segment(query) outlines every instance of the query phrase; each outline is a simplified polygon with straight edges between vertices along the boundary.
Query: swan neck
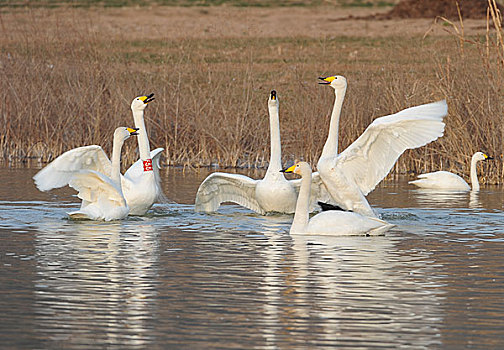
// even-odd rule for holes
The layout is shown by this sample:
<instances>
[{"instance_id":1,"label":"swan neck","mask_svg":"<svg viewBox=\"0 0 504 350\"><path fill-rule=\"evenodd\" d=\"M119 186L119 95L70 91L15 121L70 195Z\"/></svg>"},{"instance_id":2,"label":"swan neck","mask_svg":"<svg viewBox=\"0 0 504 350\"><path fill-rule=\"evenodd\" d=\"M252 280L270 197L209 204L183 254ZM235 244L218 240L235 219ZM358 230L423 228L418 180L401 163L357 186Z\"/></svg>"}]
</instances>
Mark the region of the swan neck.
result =
<instances>
[{"instance_id":1,"label":"swan neck","mask_svg":"<svg viewBox=\"0 0 504 350\"><path fill-rule=\"evenodd\" d=\"M342 107L342 106L346 91L346 87L344 88L335 89L335 100L331 117L329 130L328 137L322 151L321 157L335 157L338 153L338 139L339 123Z\"/></svg>"},{"instance_id":2,"label":"swan neck","mask_svg":"<svg viewBox=\"0 0 504 350\"><path fill-rule=\"evenodd\" d=\"M113 145L112 155L111 168L111 179L120 189L121 187L120 172L121 154L121 150L124 142L125 141L114 136Z\"/></svg>"},{"instance_id":3,"label":"swan neck","mask_svg":"<svg viewBox=\"0 0 504 350\"><path fill-rule=\"evenodd\" d=\"M479 181L478 178L477 174L477 170L476 166L478 161L476 160L474 156L473 157L471 160L470 175L471 182L471 186L473 191L479 191L480 189Z\"/></svg>"},{"instance_id":4,"label":"swan neck","mask_svg":"<svg viewBox=\"0 0 504 350\"><path fill-rule=\"evenodd\" d=\"M309 203L311 192L311 169L306 169L302 174L301 184L297 201L296 206L295 213L292 225L290 231L294 233L301 233L305 232L309 221Z\"/></svg>"},{"instance_id":5,"label":"swan neck","mask_svg":"<svg viewBox=\"0 0 504 350\"><path fill-rule=\"evenodd\" d=\"M283 174L279 172L282 168L281 161L281 143L280 134L279 117L279 113L278 106L269 106L270 124L270 159L267 171L266 176L271 175L277 176Z\"/></svg>"},{"instance_id":6,"label":"swan neck","mask_svg":"<svg viewBox=\"0 0 504 350\"><path fill-rule=\"evenodd\" d=\"M150 146L144 120L144 110L133 110L134 123L136 128L139 128L138 133L138 143L140 158L145 161L151 159L150 152Z\"/></svg>"}]
</instances>

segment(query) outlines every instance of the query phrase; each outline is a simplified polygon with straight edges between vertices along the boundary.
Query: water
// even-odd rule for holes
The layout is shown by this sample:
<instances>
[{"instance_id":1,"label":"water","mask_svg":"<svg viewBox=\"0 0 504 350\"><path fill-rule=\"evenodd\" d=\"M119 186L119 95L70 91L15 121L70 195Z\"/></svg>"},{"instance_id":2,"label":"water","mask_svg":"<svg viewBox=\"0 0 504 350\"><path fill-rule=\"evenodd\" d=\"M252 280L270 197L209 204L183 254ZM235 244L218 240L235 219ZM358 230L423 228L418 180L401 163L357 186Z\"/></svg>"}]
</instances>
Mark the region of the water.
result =
<instances>
[{"instance_id":1,"label":"water","mask_svg":"<svg viewBox=\"0 0 504 350\"><path fill-rule=\"evenodd\" d=\"M226 205L215 215L193 213L192 205L197 187L207 174L206 170L197 173L171 169L163 174L165 192L173 202L156 205L147 217L132 217L117 223L73 222L65 219L65 213L79 207L78 200L69 188L40 194L30 180L36 169L3 169L0 175L0 348L63 349L281 349L336 348L493 349L504 348L504 235L503 190L495 188L485 189L476 197L466 193L438 194L414 189L403 182L385 183L368 197L382 217L398 226L382 237L291 237L288 233L291 217L287 215L261 217L234 205Z\"/></svg>"}]
</instances>

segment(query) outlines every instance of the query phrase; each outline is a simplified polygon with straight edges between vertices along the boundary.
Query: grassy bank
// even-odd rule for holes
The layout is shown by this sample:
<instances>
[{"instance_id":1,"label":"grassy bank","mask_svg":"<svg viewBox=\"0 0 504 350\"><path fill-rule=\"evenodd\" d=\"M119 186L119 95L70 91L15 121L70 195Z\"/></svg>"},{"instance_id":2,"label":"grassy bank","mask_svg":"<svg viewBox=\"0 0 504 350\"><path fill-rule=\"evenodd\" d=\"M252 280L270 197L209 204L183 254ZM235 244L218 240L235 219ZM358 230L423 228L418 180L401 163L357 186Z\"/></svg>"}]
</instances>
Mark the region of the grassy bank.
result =
<instances>
[{"instance_id":1,"label":"grassy bank","mask_svg":"<svg viewBox=\"0 0 504 350\"><path fill-rule=\"evenodd\" d=\"M34 158L46 162L68 149L87 144L100 144L110 152L112 131L119 125L133 125L129 104L136 95L154 92L157 99L146 109L147 125L153 147L165 147L165 164L197 166L265 166L269 158L267 100L270 89L276 89L279 95L283 157L285 161L301 158L316 163L326 137L334 95L332 88L317 85L318 75L345 74L349 83L340 129L340 147L344 148L357 138L373 119L410 106L446 98L449 105L445 137L419 150L408 151L399 159L395 173L423 172L442 168L464 174L469 172L468 162L473 152L482 149L498 159L485 165L483 182L499 183L503 181L502 152L504 105L502 47L494 45L495 33L491 33L487 52L486 37L465 37L481 44L460 41L453 36L372 37L328 36L314 37L276 35L265 37L245 35L234 37L193 38L131 37L126 32L104 36L96 27L94 20L78 11L69 10L66 16L47 19L47 10L31 10L17 16L16 21L2 21L0 64L0 117L4 123L0 139L0 158L13 162ZM136 159L135 142L128 142L123 159L126 165Z\"/></svg>"}]
</instances>

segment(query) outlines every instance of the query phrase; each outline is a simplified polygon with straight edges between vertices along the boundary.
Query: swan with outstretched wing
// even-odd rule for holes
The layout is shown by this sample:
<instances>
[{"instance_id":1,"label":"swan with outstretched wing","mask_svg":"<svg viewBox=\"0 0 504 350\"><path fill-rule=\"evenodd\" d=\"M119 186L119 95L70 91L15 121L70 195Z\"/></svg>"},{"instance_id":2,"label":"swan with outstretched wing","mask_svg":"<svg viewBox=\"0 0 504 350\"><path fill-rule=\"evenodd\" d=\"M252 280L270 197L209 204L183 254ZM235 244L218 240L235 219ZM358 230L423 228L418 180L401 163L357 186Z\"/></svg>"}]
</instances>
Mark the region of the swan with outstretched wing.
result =
<instances>
[{"instance_id":1,"label":"swan with outstretched wing","mask_svg":"<svg viewBox=\"0 0 504 350\"><path fill-rule=\"evenodd\" d=\"M153 94L146 96L139 96L132 101L131 108L138 133L138 140L140 159L131 166L121 178L123 192L129 207L131 215L144 215L162 194L159 171L159 161L163 148L157 148L151 152L144 120L144 111L149 102L154 101ZM35 184L39 190L46 191L68 185L70 179L75 172L82 170L93 170L110 177L111 162L103 151L100 146L93 145L74 149L66 152L49 164L34 176Z\"/></svg>"},{"instance_id":2,"label":"swan with outstretched wing","mask_svg":"<svg viewBox=\"0 0 504 350\"><path fill-rule=\"evenodd\" d=\"M328 137L318 162L317 167L320 177L331 197L341 208L359 213L368 216L376 216L365 197L370 192L377 186L390 171L404 150L417 148L435 140L443 135L445 126L443 119L447 113L447 105L445 100L408 108L397 113L375 119L366 129L361 136L346 149L338 155L338 128L342 105L347 85L346 79L342 76L330 76L322 79L323 83L329 85L334 88L336 97L331 118Z\"/></svg>"},{"instance_id":3,"label":"swan with outstretched wing","mask_svg":"<svg viewBox=\"0 0 504 350\"><path fill-rule=\"evenodd\" d=\"M88 169L83 169L82 166L75 168L71 171L66 171L62 177L55 184L61 184L62 178L67 184L78 192L77 196L82 200L81 207L78 211L72 212L68 214L72 219L80 219L103 220L108 221L122 219L126 217L130 211L122 191L120 169L120 153L125 140L133 135L137 135L137 129L122 127L115 129L113 140L112 162L104 162L104 168L107 168L108 174L100 172L96 162L100 163L99 159L104 157L108 160L101 147L96 145L81 147L68 151L53 161L57 164L64 164L68 170L70 164L66 161L74 156L81 161L89 160Z\"/></svg>"},{"instance_id":4,"label":"swan with outstretched wing","mask_svg":"<svg viewBox=\"0 0 504 350\"><path fill-rule=\"evenodd\" d=\"M195 210L199 212L215 212L223 202L233 202L261 214L265 214L269 212L288 213L294 213L297 196L300 185L300 180L287 180L281 172L281 148L279 118L279 104L276 91L272 90L268 102L268 108L270 120L270 143L271 151L269 164L264 178L255 180L243 175L218 172L210 174L201 184L198 189L195 201ZM320 182L314 182L312 191L313 195L310 202L310 208L313 210L321 188Z\"/></svg>"}]
</instances>

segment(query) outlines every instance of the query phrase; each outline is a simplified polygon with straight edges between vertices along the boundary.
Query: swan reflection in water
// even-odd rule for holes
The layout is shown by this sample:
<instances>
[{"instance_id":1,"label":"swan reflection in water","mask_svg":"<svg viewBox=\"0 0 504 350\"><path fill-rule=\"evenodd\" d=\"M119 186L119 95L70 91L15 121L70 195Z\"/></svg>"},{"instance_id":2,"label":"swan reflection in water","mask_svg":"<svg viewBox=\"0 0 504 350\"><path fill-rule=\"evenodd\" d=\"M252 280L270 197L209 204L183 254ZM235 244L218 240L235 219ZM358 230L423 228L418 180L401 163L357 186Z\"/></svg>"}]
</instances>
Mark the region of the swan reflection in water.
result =
<instances>
[{"instance_id":1,"label":"swan reflection in water","mask_svg":"<svg viewBox=\"0 0 504 350\"><path fill-rule=\"evenodd\" d=\"M98 223L89 221L71 222L62 230L61 221L55 223L53 228L50 223L44 223L36 238L37 263L36 302L37 326L41 334L51 341L66 342L74 344L99 344L119 345L129 348L144 348L152 341L147 334L147 322L155 310L156 289L155 285L157 272L155 263L157 246L156 232L152 226L138 224L132 225L127 222Z\"/></svg>"},{"instance_id":2,"label":"swan reflection in water","mask_svg":"<svg viewBox=\"0 0 504 350\"><path fill-rule=\"evenodd\" d=\"M386 236L365 237L359 236L352 237L289 235L285 232L285 224L278 221L278 231L274 232L275 223L270 221L263 232L269 241L262 253L265 264L264 279L261 288L266 300L263 307L264 336L269 347L279 346L286 334L301 333L306 335L306 344L342 345L347 340L361 339L363 345L390 344L414 345L424 348L441 344L440 331L443 321L442 305L444 298L435 287L439 283L430 276L435 276L434 267L424 263L429 260L429 253L424 251L402 251L396 244L397 238ZM415 325L420 332L404 332L404 327ZM396 271L404 271L404 264L409 265L410 274L400 274ZM367 328L364 338L361 332Z\"/></svg>"},{"instance_id":3,"label":"swan reflection in water","mask_svg":"<svg viewBox=\"0 0 504 350\"><path fill-rule=\"evenodd\" d=\"M442 207L447 208L466 208L468 207L472 208L480 206L479 197L479 193L472 191L445 191L433 189L426 189L420 188L411 191L414 195L419 207L434 207L438 208Z\"/></svg>"}]
</instances>

